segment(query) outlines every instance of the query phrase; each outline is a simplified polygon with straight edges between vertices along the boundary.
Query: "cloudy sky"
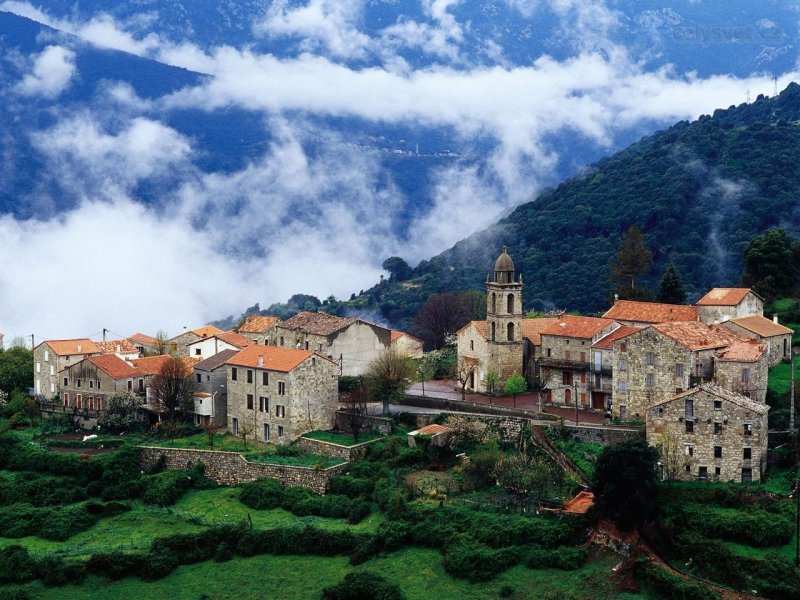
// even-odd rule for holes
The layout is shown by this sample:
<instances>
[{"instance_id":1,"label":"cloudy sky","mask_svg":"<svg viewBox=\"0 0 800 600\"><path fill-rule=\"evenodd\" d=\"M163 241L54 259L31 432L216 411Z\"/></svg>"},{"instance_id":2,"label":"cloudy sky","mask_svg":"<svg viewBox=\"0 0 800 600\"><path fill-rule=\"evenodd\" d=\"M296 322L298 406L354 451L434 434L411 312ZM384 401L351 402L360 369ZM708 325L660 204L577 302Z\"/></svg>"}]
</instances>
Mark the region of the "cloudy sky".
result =
<instances>
[{"instance_id":1,"label":"cloudy sky","mask_svg":"<svg viewBox=\"0 0 800 600\"><path fill-rule=\"evenodd\" d=\"M538 19L546 12L553 24L546 35L558 41L558 52L542 52L525 63L510 55L501 37L476 37L473 19L460 19L461 0L421 0L411 16L397 14L378 27L365 25L364 0L279 0L243 19L247 39L220 46L166 25L156 11L62 15L44 5L8 0L0 8L75 36L40 36L38 51L28 54L0 46L15 78L6 93L7 101L48 103L49 123L25 133L42 164L41 186L30 193L34 218L0 217L3 263L0 273L0 328L7 336L36 334L38 339L91 335L105 327L121 334L162 329L172 333L241 311L257 301L264 307L298 292L344 298L377 282L384 257L401 255L414 265L492 222L515 205L528 200L565 165L574 165L573 142L611 152L619 146L620 132L647 131L744 101L746 92L772 93L772 72L698 74L664 60L651 61L626 45L620 31L628 17L598 0L508 0L497 2L529 26L526 34L536 41ZM443 130L464 154L480 147L479 157L436 169L427 182L427 203L401 228L407 198L377 155L351 143L353 133L322 125L328 118L380 126ZM58 102L83 77L76 58L86 45L119 50L207 75L196 84L152 98L139 97L131 86L111 76L81 105ZM210 113L240 108L257 115L264 134L263 150L234 171L203 167L204 150L193 137L170 125L170 116L189 109ZM142 202L143 185L162 190L156 202ZM776 74L781 88L797 77L793 67ZM764 20L752 24L753 32L771 31L775 24ZM60 196L74 198L68 210L55 210ZM326 142L308 151L310 138Z\"/></svg>"}]
</instances>

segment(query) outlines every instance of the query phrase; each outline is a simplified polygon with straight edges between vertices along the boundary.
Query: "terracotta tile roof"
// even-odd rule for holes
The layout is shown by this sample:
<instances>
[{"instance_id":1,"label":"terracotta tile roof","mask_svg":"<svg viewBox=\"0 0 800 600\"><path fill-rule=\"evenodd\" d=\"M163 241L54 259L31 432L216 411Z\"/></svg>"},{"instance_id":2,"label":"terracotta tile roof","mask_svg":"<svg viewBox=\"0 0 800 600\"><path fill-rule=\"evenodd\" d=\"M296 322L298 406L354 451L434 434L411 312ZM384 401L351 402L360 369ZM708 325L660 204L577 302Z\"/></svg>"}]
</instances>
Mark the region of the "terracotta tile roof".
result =
<instances>
[{"instance_id":1,"label":"terracotta tile roof","mask_svg":"<svg viewBox=\"0 0 800 600\"><path fill-rule=\"evenodd\" d=\"M194 368L206 371L211 371L216 369L225 364L228 360L239 352L239 350L231 349L226 349L206 359L201 361L194 365Z\"/></svg>"},{"instance_id":2,"label":"terracotta tile roof","mask_svg":"<svg viewBox=\"0 0 800 600\"><path fill-rule=\"evenodd\" d=\"M434 435L450 431L450 428L444 426L439 424L429 424L413 432L409 432L413 435L415 434L420 435Z\"/></svg>"},{"instance_id":3,"label":"terracotta tile roof","mask_svg":"<svg viewBox=\"0 0 800 600\"><path fill-rule=\"evenodd\" d=\"M758 403L744 396L713 384L703 384L701 385L651 405L649 409L690 396L695 395L703 391L719 398L730 402L755 413L764 415L769 411L769 407L765 404Z\"/></svg>"},{"instance_id":4,"label":"terracotta tile roof","mask_svg":"<svg viewBox=\"0 0 800 600\"><path fill-rule=\"evenodd\" d=\"M132 362L136 368L140 370L147 375L156 375L170 359L174 357L170 355L158 355L156 356L146 357L132 360ZM191 357L182 357L181 360L186 364L189 369L193 369L196 364L200 362L199 358Z\"/></svg>"},{"instance_id":5,"label":"terracotta tile roof","mask_svg":"<svg viewBox=\"0 0 800 600\"><path fill-rule=\"evenodd\" d=\"M561 317L539 317L541 318L523 319L521 323L522 336L526 338L535 346L541 346L542 342L541 337L541 333L546 329L554 325L560 321Z\"/></svg>"},{"instance_id":6,"label":"terracotta tile roof","mask_svg":"<svg viewBox=\"0 0 800 600\"><path fill-rule=\"evenodd\" d=\"M574 514L585 514L594 505L594 493L585 490L581 490L572 500L565 502L563 512Z\"/></svg>"},{"instance_id":7,"label":"terracotta tile roof","mask_svg":"<svg viewBox=\"0 0 800 600\"><path fill-rule=\"evenodd\" d=\"M102 355L89 357L84 360L90 362L114 379L125 379L137 376L141 376L145 373L126 362L114 354L104 354Z\"/></svg>"},{"instance_id":8,"label":"terracotta tile roof","mask_svg":"<svg viewBox=\"0 0 800 600\"><path fill-rule=\"evenodd\" d=\"M794 334L793 330L760 315L754 315L752 316L742 317L730 320L730 322L735 324L762 337L770 337L780 335Z\"/></svg>"},{"instance_id":9,"label":"terracotta tile roof","mask_svg":"<svg viewBox=\"0 0 800 600\"><path fill-rule=\"evenodd\" d=\"M208 325L191 330L191 332L202 338L218 334L224 332L218 328L212 325Z\"/></svg>"},{"instance_id":10,"label":"terracotta tile roof","mask_svg":"<svg viewBox=\"0 0 800 600\"><path fill-rule=\"evenodd\" d=\"M488 340L488 329L487 320L479 321L475 320L469 322L456 332L457 335L469 328L470 326L474 326L479 335Z\"/></svg>"},{"instance_id":11,"label":"terracotta tile roof","mask_svg":"<svg viewBox=\"0 0 800 600\"><path fill-rule=\"evenodd\" d=\"M253 345L242 349L225 362L230 365L257 368L285 372L289 372L297 367L311 356L336 364L331 360L315 352L297 349L262 345ZM259 367L259 357L263 357L263 364Z\"/></svg>"},{"instance_id":12,"label":"terracotta tile roof","mask_svg":"<svg viewBox=\"0 0 800 600\"><path fill-rule=\"evenodd\" d=\"M626 325L621 325L620 327L603 337L592 345L594 347L611 349L614 342L622 338L637 332L643 328Z\"/></svg>"},{"instance_id":13,"label":"terracotta tile roof","mask_svg":"<svg viewBox=\"0 0 800 600\"><path fill-rule=\"evenodd\" d=\"M698 321L692 322L679 322L655 324L650 327L669 337L686 348L693 351L724 347L736 342L745 340L744 336L736 334L732 330L722 327L712 327Z\"/></svg>"},{"instance_id":14,"label":"terracotta tile roof","mask_svg":"<svg viewBox=\"0 0 800 600\"><path fill-rule=\"evenodd\" d=\"M567 315L563 315L555 320L552 324L541 331L541 335L549 335L576 338L591 338L614 323L614 320L603 318Z\"/></svg>"},{"instance_id":15,"label":"terracotta tile roof","mask_svg":"<svg viewBox=\"0 0 800 600\"><path fill-rule=\"evenodd\" d=\"M693 306L621 300L618 300L602 317L611 319L647 323L654 323L684 321L698 321L698 308Z\"/></svg>"},{"instance_id":16,"label":"terracotta tile roof","mask_svg":"<svg viewBox=\"0 0 800 600\"><path fill-rule=\"evenodd\" d=\"M245 332L250 333L264 333L271 327L280 321L279 317L264 315L252 315L247 317L244 324L237 329L239 333Z\"/></svg>"},{"instance_id":17,"label":"terracotta tile roof","mask_svg":"<svg viewBox=\"0 0 800 600\"><path fill-rule=\"evenodd\" d=\"M697 306L734 306L738 304L744 299L747 294L751 292L760 298L760 296L748 288L713 288L697 302Z\"/></svg>"},{"instance_id":18,"label":"terracotta tile roof","mask_svg":"<svg viewBox=\"0 0 800 600\"><path fill-rule=\"evenodd\" d=\"M134 345L127 339L123 339L121 340L114 340L103 342L96 342L96 344L103 354L114 354L118 352L125 354L137 354L138 351Z\"/></svg>"},{"instance_id":19,"label":"terracotta tile roof","mask_svg":"<svg viewBox=\"0 0 800 600\"><path fill-rule=\"evenodd\" d=\"M231 345L241 348L255 344L252 340L235 332L231 331L232 332L226 332L213 336Z\"/></svg>"},{"instance_id":20,"label":"terracotta tile roof","mask_svg":"<svg viewBox=\"0 0 800 600\"><path fill-rule=\"evenodd\" d=\"M156 338L140 333L136 333L126 338L135 344L139 344L144 346L148 346L152 347L155 346L158 340Z\"/></svg>"},{"instance_id":21,"label":"terracotta tile roof","mask_svg":"<svg viewBox=\"0 0 800 600\"><path fill-rule=\"evenodd\" d=\"M421 343L423 341L403 331L391 330L391 341L394 342L403 337L407 337L413 340Z\"/></svg>"},{"instance_id":22,"label":"terracotta tile roof","mask_svg":"<svg viewBox=\"0 0 800 600\"><path fill-rule=\"evenodd\" d=\"M756 362L763 355L766 350L766 345L759 344L756 340L749 340L747 341L736 342L727 347L717 352L717 357L719 361L734 362Z\"/></svg>"},{"instance_id":23,"label":"terracotta tile roof","mask_svg":"<svg viewBox=\"0 0 800 600\"><path fill-rule=\"evenodd\" d=\"M287 329L293 330L297 330L307 333L327 336L340 330L354 323L358 319L352 318L344 318L322 312L314 312L302 311L284 322L281 326Z\"/></svg>"},{"instance_id":24,"label":"terracotta tile roof","mask_svg":"<svg viewBox=\"0 0 800 600\"><path fill-rule=\"evenodd\" d=\"M48 344L52 351L57 355L91 354L100 353L100 350L94 342L87 338L78 338L80 339L57 340L48 340L42 343Z\"/></svg>"}]
</instances>

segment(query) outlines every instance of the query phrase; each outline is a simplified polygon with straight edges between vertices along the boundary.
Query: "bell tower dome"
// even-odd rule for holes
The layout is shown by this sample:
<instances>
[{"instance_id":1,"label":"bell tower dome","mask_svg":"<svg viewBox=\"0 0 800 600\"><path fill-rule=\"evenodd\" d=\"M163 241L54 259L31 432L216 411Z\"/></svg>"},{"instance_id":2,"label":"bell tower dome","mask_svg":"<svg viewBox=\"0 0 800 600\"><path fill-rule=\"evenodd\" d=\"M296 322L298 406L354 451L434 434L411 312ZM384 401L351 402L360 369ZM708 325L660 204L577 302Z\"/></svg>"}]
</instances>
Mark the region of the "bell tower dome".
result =
<instances>
[{"instance_id":1,"label":"bell tower dome","mask_svg":"<svg viewBox=\"0 0 800 600\"><path fill-rule=\"evenodd\" d=\"M501 388L512 374L517 373L523 375L523 338L521 329L522 319L522 275L515 282L515 269L513 261L504 245L502 252L495 261L493 277L487 277L486 287L487 295L487 332L489 340L489 361L488 368L495 371L499 375Z\"/></svg>"}]
</instances>

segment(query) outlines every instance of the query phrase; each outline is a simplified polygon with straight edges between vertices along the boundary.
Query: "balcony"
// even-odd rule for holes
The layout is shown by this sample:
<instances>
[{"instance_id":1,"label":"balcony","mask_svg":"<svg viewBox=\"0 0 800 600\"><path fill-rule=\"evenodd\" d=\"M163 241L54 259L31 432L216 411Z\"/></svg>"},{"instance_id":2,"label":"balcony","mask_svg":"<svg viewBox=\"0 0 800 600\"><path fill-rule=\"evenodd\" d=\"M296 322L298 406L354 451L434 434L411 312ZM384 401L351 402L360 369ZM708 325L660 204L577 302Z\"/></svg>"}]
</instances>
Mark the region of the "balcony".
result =
<instances>
[{"instance_id":1,"label":"balcony","mask_svg":"<svg viewBox=\"0 0 800 600\"><path fill-rule=\"evenodd\" d=\"M590 366L590 362L562 359L551 357L542 357L537 360L540 367L573 370L589 370Z\"/></svg>"},{"instance_id":2,"label":"balcony","mask_svg":"<svg viewBox=\"0 0 800 600\"><path fill-rule=\"evenodd\" d=\"M79 415L84 418L96 418L103 412L95 409L79 408L72 406L64 406L64 405L46 401L40 402L40 410L45 413L56 414Z\"/></svg>"}]
</instances>

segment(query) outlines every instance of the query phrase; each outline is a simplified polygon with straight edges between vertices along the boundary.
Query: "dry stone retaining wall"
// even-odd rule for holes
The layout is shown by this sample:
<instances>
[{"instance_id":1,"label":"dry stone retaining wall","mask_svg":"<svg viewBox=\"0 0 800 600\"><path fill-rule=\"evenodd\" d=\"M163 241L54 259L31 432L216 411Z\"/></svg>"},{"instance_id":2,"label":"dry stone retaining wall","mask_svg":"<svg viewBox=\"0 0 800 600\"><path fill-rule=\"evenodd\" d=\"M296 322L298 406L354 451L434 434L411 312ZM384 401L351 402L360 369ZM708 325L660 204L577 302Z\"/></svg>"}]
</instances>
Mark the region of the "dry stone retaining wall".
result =
<instances>
[{"instance_id":1,"label":"dry stone retaining wall","mask_svg":"<svg viewBox=\"0 0 800 600\"><path fill-rule=\"evenodd\" d=\"M360 459L364 457L368 446L378 440L372 440L351 446L347 446L304 437L300 437L296 443L298 447L307 452L318 455L342 458L348 461L352 461Z\"/></svg>"},{"instance_id":2,"label":"dry stone retaining wall","mask_svg":"<svg viewBox=\"0 0 800 600\"><path fill-rule=\"evenodd\" d=\"M161 456L165 456L167 468L184 469L200 461L205 465L205 476L221 485L231 485L249 482L262 478L268 478L276 480L288 487L304 487L320 494L325 493L329 479L345 470L349 466L345 463L324 469L289 465L274 465L247 461L240 453L192 449L180 449L144 446L140 447L142 467L147 468L158 462Z\"/></svg>"},{"instance_id":3,"label":"dry stone retaining wall","mask_svg":"<svg viewBox=\"0 0 800 600\"><path fill-rule=\"evenodd\" d=\"M389 418L370 415L365 415L362 417L364 430L372 430L385 435L392 433L392 420ZM347 433L351 431L348 421L349 416L346 411L340 410L336 412L336 426L338 430Z\"/></svg>"}]
</instances>

